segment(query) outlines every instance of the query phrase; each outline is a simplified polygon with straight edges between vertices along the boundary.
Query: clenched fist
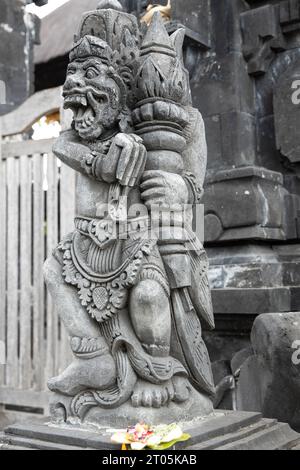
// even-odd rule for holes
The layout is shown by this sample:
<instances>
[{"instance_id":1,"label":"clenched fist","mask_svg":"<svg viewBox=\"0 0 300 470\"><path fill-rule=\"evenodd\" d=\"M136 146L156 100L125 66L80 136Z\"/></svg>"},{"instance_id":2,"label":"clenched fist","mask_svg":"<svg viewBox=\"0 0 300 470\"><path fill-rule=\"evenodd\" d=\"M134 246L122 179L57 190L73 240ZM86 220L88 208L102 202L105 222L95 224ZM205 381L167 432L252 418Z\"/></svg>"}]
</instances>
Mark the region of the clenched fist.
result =
<instances>
[{"instance_id":1,"label":"clenched fist","mask_svg":"<svg viewBox=\"0 0 300 470\"><path fill-rule=\"evenodd\" d=\"M114 138L106 156L101 159L98 166L99 179L103 180L110 183L117 181L123 186L134 187L137 183L144 170L147 153L141 138L134 134L129 134L119 133Z\"/></svg>"},{"instance_id":2,"label":"clenched fist","mask_svg":"<svg viewBox=\"0 0 300 470\"><path fill-rule=\"evenodd\" d=\"M188 203L189 193L185 180L179 175L158 170L150 170L144 172L140 186L141 196L147 207L149 208L153 205L159 205L171 208L179 204L184 204Z\"/></svg>"}]
</instances>

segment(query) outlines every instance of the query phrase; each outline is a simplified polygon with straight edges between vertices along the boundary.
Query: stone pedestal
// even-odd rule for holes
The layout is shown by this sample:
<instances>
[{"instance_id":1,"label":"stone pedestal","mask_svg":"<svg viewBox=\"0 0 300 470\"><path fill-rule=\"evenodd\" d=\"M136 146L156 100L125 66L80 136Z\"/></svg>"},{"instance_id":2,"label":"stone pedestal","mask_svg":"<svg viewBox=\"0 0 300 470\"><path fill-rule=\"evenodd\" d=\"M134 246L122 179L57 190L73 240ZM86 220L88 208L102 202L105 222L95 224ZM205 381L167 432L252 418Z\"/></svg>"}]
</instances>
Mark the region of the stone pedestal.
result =
<instances>
[{"instance_id":1,"label":"stone pedestal","mask_svg":"<svg viewBox=\"0 0 300 470\"><path fill-rule=\"evenodd\" d=\"M183 424L183 429L192 436L188 442L175 445L174 450L187 450L191 451L204 450L279 450L300 448L300 435L290 429L287 424L280 424L276 420L264 419L257 413L219 411L214 414L197 422ZM46 423L42 425L38 424L16 425L9 426L0 437L0 448L9 450L24 449L57 450L119 450L121 445L115 445L110 442L110 435L104 430L78 430L75 425L71 427L53 427Z\"/></svg>"},{"instance_id":2,"label":"stone pedestal","mask_svg":"<svg viewBox=\"0 0 300 470\"><path fill-rule=\"evenodd\" d=\"M117 411L113 408L110 409L92 408L84 415L84 426L87 425L99 427L114 427L118 428L122 427L133 426L138 422L150 422L154 425L160 424L162 420L161 408L145 407L133 407L130 401L119 407ZM189 400L181 404L172 402L168 404L164 411L165 415L164 419L164 423L169 424L182 421L188 421L209 415L213 412L213 407L211 399L205 395L201 395L192 389ZM77 419L72 417L71 406L72 398L58 394L52 394L50 405L50 411L53 423L59 423L63 421L69 423Z\"/></svg>"}]
</instances>

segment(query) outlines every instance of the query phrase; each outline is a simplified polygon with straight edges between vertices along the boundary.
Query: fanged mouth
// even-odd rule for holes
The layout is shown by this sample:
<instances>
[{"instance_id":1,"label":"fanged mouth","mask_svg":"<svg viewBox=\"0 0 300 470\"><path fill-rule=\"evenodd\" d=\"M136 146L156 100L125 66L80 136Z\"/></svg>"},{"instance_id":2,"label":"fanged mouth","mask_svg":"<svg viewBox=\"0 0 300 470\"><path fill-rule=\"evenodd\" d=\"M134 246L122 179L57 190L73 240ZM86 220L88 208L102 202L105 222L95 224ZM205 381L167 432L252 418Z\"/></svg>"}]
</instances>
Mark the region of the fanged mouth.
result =
<instances>
[{"instance_id":1,"label":"fanged mouth","mask_svg":"<svg viewBox=\"0 0 300 470\"><path fill-rule=\"evenodd\" d=\"M96 117L96 113L93 108L88 101L87 96L80 94L69 94L65 96L64 103L64 108L69 108L73 111L75 124L77 130L84 131L91 127L94 123Z\"/></svg>"}]
</instances>

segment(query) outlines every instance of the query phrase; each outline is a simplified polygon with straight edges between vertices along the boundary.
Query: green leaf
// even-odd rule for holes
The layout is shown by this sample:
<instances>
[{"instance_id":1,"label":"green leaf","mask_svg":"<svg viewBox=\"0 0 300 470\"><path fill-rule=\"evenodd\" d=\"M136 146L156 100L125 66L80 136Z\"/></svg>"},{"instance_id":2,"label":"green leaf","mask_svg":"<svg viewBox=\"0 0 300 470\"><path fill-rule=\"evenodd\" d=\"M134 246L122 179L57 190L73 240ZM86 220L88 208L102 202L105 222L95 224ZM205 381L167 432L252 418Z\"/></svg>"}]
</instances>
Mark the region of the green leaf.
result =
<instances>
[{"instance_id":1,"label":"green leaf","mask_svg":"<svg viewBox=\"0 0 300 470\"><path fill-rule=\"evenodd\" d=\"M163 443L156 446L147 446L152 450L164 450L168 449L172 447L177 443L180 442L184 442L190 439L191 437L189 434L185 433L178 439L176 439L167 443Z\"/></svg>"}]
</instances>

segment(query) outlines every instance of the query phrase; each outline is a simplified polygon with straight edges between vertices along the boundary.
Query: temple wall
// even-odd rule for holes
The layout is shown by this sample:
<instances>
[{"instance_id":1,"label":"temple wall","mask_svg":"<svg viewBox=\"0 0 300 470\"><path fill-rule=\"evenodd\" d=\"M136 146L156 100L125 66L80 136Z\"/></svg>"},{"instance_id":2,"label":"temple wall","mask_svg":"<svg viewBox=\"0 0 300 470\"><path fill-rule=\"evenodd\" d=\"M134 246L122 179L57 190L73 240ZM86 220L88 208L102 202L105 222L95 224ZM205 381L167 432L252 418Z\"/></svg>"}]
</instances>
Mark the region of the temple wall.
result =
<instances>
[{"instance_id":1,"label":"temple wall","mask_svg":"<svg viewBox=\"0 0 300 470\"><path fill-rule=\"evenodd\" d=\"M216 322L216 331L207 335L212 360L231 358L235 351L247 346L253 321L260 313L300 311L299 228L299 212L300 196L298 180L300 156L300 147L298 127L300 112L297 90L297 81L300 77L300 1L284 0L279 1L209 0L189 1L189 12L187 16L185 0L174 0L172 18L188 26L186 45L186 62L192 76L191 83L194 104L199 108L205 120L208 149L208 164L204 197L206 246L210 261L210 277Z\"/></svg>"},{"instance_id":2,"label":"temple wall","mask_svg":"<svg viewBox=\"0 0 300 470\"><path fill-rule=\"evenodd\" d=\"M33 61L33 45L38 36L38 20L36 16L25 12L25 0L0 0L0 79L5 83L6 93L6 100L2 99L0 105L0 114L5 114L23 102L33 92L33 76L34 72Z\"/></svg>"}]
</instances>

